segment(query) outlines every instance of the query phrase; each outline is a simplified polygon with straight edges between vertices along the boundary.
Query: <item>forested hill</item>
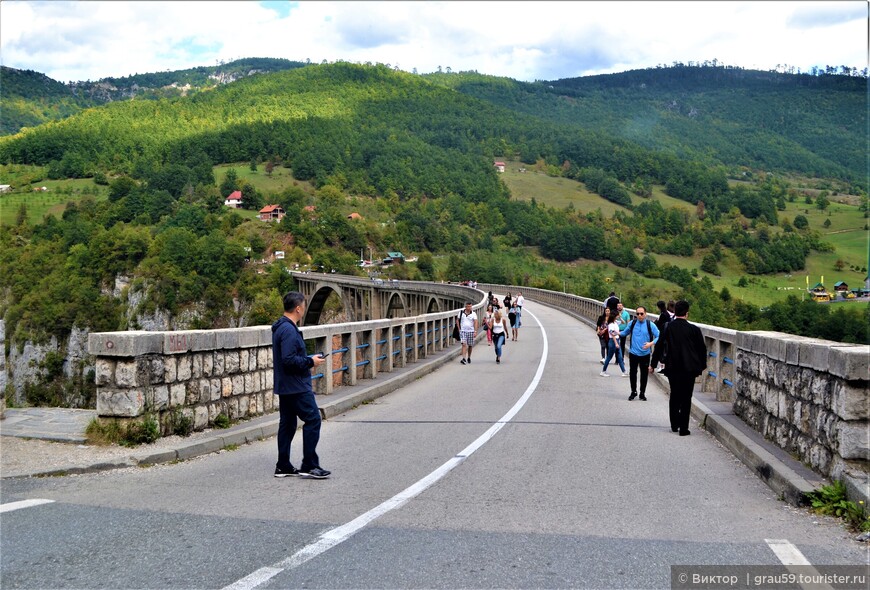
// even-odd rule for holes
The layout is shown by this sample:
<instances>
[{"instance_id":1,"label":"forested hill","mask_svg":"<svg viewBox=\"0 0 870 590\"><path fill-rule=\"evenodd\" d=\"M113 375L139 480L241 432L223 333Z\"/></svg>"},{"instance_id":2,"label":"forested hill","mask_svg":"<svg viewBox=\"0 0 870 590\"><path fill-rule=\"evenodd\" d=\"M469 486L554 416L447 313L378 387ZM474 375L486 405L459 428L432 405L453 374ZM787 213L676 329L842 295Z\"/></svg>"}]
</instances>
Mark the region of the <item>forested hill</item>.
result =
<instances>
[{"instance_id":1,"label":"forested hill","mask_svg":"<svg viewBox=\"0 0 870 590\"><path fill-rule=\"evenodd\" d=\"M189 95L256 74L271 73L301 67L307 64L284 59L266 58L248 58L210 66L202 66L184 70L139 74L116 78L110 77L94 81L78 81L66 85L37 72L0 66L0 95L4 106L0 113L0 135L15 134L24 127L32 127L46 122L65 118L86 108L114 101L135 98L150 99Z\"/></svg>"},{"instance_id":2,"label":"forested hill","mask_svg":"<svg viewBox=\"0 0 870 590\"><path fill-rule=\"evenodd\" d=\"M472 96L564 125L575 125L639 143L650 148L708 164L834 177L866 186L867 78L862 76L790 74L721 67L680 65L605 75L529 83L471 73L431 74L427 78Z\"/></svg>"}]
</instances>

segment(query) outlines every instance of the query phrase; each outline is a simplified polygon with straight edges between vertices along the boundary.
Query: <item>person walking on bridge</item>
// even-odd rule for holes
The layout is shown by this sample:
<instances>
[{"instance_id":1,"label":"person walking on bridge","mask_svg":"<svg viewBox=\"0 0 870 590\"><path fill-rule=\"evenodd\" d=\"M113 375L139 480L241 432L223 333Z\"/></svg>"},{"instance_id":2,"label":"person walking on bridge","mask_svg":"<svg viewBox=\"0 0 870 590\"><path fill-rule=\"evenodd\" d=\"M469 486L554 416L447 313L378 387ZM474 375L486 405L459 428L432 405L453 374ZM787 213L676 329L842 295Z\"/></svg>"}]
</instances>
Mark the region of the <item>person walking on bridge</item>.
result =
<instances>
[{"instance_id":1,"label":"person walking on bridge","mask_svg":"<svg viewBox=\"0 0 870 590\"><path fill-rule=\"evenodd\" d=\"M462 355L461 364L465 365L471 363L471 356L475 337L478 330L478 323L477 316L472 309L472 302L467 302L464 309L456 319L456 323L459 329L460 339L462 350Z\"/></svg>"},{"instance_id":2,"label":"person walking on bridge","mask_svg":"<svg viewBox=\"0 0 870 590\"><path fill-rule=\"evenodd\" d=\"M664 357L665 368L663 372L668 379L670 387L669 413L672 432L679 432L680 436L690 435L689 422L694 383L696 378L701 375L706 368L707 351L703 335L700 329L687 321L689 303L683 299L675 303L675 318L669 322L663 336L664 346L656 346L652 361L648 370L651 374Z\"/></svg>"},{"instance_id":3,"label":"person walking on bridge","mask_svg":"<svg viewBox=\"0 0 870 590\"><path fill-rule=\"evenodd\" d=\"M638 306L636 312L636 317L619 335L630 338L629 361L629 367L631 391L628 401L632 401L638 396L637 381L638 367L640 370L640 393L639 398L642 402L647 400L645 394L648 378L648 370L652 349L658 340L660 334L656 325L647 318L646 307Z\"/></svg>"},{"instance_id":4,"label":"person walking on bridge","mask_svg":"<svg viewBox=\"0 0 870 590\"><path fill-rule=\"evenodd\" d=\"M615 356L623 377L627 377L628 375L625 370L624 362L621 348L620 347L620 330L617 321L617 317L611 316L608 326L608 341L607 354L600 376L609 377L607 369L612 358Z\"/></svg>"},{"instance_id":5,"label":"person walking on bridge","mask_svg":"<svg viewBox=\"0 0 870 590\"><path fill-rule=\"evenodd\" d=\"M298 328L298 324L304 315L306 306L304 294L298 292L288 292L283 299L284 314L272 326L273 370L273 389L279 400L279 422L277 434L278 458L274 476L280 478L291 476L299 476L316 479L329 478L330 472L321 468L316 450L320 438L321 414L316 402L311 382L311 368L320 366L326 361L323 355L308 356L303 338ZM297 428L297 417L303 420L303 459L298 471L290 461L291 444Z\"/></svg>"},{"instance_id":6,"label":"person walking on bridge","mask_svg":"<svg viewBox=\"0 0 870 590\"><path fill-rule=\"evenodd\" d=\"M496 359L496 363L500 365L500 361L502 354L502 348L505 344L508 327L507 319L501 310L497 310L490 320L490 326L493 336L495 347Z\"/></svg>"}]
</instances>

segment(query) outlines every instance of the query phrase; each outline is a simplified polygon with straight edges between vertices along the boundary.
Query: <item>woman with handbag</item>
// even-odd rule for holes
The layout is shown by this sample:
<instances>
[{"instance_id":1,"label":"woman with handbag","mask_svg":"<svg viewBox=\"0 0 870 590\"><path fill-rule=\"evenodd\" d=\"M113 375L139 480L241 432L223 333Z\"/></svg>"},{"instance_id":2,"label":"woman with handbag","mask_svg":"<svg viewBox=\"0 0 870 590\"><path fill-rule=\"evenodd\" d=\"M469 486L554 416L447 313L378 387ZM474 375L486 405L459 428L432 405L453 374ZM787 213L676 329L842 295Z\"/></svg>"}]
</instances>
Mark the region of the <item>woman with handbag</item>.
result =
<instances>
[{"instance_id":1,"label":"woman with handbag","mask_svg":"<svg viewBox=\"0 0 870 590\"><path fill-rule=\"evenodd\" d=\"M596 322L596 330L600 346L601 358L600 363L604 364L607 351L607 344L609 339L608 328L608 324L610 323L611 311L610 307L605 307L603 313L598 318Z\"/></svg>"}]
</instances>

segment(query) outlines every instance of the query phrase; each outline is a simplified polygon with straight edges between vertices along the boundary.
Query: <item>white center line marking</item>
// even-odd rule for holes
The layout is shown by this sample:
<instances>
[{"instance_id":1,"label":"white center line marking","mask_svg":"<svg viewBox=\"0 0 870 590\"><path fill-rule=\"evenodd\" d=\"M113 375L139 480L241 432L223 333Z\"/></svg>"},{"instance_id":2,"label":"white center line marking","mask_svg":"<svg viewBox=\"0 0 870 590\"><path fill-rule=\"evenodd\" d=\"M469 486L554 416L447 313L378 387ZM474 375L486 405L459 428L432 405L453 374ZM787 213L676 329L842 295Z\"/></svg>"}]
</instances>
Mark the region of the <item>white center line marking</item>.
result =
<instances>
[{"instance_id":1,"label":"white center line marking","mask_svg":"<svg viewBox=\"0 0 870 590\"><path fill-rule=\"evenodd\" d=\"M0 505L0 513L3 513L21 509L54 502L54 500L44 499L33 499L29 500L25 500L7 503Z\"/></svg>"},{"instance_id":2,"label":"white center line marking","mask_svg":"<svg viewBox=\"0 0 870 590\"><path fill-rule=\"evenodd\" d=\"M292 569L301 565L348 539L374 520L390 511L400 507L440 480L491 439L508 423L514 418L535 391L541 379L548 355L548 341L545 329L536 316L531 311L524 311L524 315L529 314L540 327L543 340L543 347L541 359L533 380L523 394L510 410L484 433L464 449L428 475L396 495L346 524L328 530L320 535L316 540L285 559L271 566L264 567L224 588L224 590L252 590L287 569Z\"/></svg>"}]
</instances>

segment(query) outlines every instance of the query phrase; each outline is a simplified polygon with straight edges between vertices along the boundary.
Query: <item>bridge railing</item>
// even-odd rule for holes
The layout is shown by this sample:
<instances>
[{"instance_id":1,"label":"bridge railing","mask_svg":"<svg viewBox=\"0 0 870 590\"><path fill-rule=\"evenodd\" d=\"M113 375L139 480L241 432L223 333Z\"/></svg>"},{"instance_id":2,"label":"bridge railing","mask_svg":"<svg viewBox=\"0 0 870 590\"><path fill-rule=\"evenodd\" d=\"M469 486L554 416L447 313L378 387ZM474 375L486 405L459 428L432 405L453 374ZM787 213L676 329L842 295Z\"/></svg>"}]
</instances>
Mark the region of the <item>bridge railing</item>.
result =
<instances>
[{"instance_id":1,"label":"bridge railing","mask_svg":"<svg viewBox=\"0 0 870 590\"><path fill-rule=\"evenodd\" d=\"M870 346L841 343L774 332L740 331L692 322L702 329L708 352L707 370L695 382L701 391L715 394L717 401L731 402L736 415L761 434L821 474L845 482L860 497L868 497L870 490ZM570 294L525 287L480 283L478 289L500 293L521 291L525 299L555 307L593 326L603 309L603 302Z\"/></svg>"},{"instance_id":2,"label":"bridge railing","mask_svg":"<svg viewBox=\"0 0 870 590\"><path fill-rule=\"evenodd\" d=\"M194 430L201 430L213 424L219 415L240 419L272 411L276 406L273 391L272 335L270 325L234 329L157 332L132 331L89 334L88 352L95 357L96 407L99 416L123 420L135 419L147 413L157 416L164 432L168 431L173 415L179 413L193 420ZM405 367L450 347L452 330L462 302L477 301L474 308L480 316L483 305L483 293L457 285L436 285L440 295L451 295L456 309L407 317L300 327L309 354L331 352L324 364L312 375L315 392L327 395L340 388ZM419 292L422 284L405 285L392 283L390 288Z\"/></svg>"}]
</instances>

